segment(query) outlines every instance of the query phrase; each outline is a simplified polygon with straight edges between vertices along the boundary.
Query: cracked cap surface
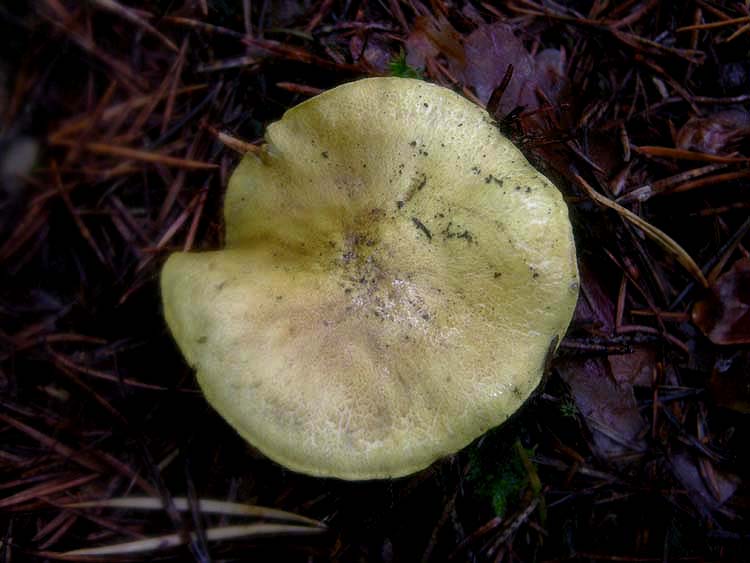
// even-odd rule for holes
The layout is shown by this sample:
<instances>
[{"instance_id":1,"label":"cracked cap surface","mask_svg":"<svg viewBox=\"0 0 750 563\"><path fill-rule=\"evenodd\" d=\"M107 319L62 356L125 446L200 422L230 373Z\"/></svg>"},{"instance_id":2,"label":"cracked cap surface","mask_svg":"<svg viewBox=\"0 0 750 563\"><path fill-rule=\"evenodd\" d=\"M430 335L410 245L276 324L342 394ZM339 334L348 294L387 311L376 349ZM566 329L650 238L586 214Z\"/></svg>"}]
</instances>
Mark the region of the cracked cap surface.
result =
<instances>
[{"instance_id":1,"label":"cracked cap surface","mask_svg":"<svg viewBox=\"0 0 750 563\"><path fill-rule=\"evenodd\" d=\"M350 479L386 478L407 475L464 446L511 415L540 383L547 354L564 335L577 300L578 278L572 232L562 195L497 129L486 112L448 89L407 78L370 78L338 86L287 111L281 120L269 126L261 154L245 156L231 177L225 202L226 248L218 251L173 254L164 265L161 280L166 320L181 351L195 370L201 387L210 403L244 438L274 460L301 473Z\"/></svg>"}]
</instances>

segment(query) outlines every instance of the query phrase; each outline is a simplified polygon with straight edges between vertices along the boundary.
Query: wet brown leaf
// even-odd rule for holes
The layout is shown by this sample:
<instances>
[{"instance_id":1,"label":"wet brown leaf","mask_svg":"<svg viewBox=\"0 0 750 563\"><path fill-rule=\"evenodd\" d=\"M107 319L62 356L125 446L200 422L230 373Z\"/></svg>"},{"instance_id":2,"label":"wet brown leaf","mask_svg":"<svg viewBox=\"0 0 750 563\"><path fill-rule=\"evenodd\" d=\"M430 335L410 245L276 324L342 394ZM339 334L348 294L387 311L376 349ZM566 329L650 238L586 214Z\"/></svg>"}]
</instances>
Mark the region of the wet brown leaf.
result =
<instances>
[{"instance_id":1,"label":"wet brown leaf","mask_svg":"<svg viewBox=\"0 0 750 563\"><path fill-rule=\"evenodd\" d=\"M679 130L676 139L677 148L705 153L716 154L723 153L750 130L750 114L743 110L733 109L719 112L707 117L694 117L688 120Z\"/></svg>"},{"instance_id":2,"label":"wet brown leaf","mask_svg":"<svg viewBox=\"0 0 750 563\"><path fill-rule=\"evenodd\" d=\"M582 361L562 361L558 367L560 375L570 387L576 404L591 432L596 453L599 457L613 461L618 458L640 453L645 450L645 443L641 437L645 424L639 412L632 390L632 386L628 384L622 385L616 382L609 371L606 360L596 358Z\"/></svg>"},{"instance_id":3,"label":"wet brown leaf","mask_svg":"<svg viewBox=\"0 0 750 563\"><path fill-rule=\"evenodd\" d=\"M555 49L546 49L532 56L510 26L501 22L480 25L462 40L450 23L441 18L420 18L407 41L408 61L410 65L424 67L427 59L442 54L447 60L451 73L467 86L473 89L479 100L486 104L494 91L502 82L509 65L514 69L498 106L499 114L504 115L521 106L531 110L539 107L537 90L543 93L546 98L554 103L567 83L564 74L565 57L562 51Z\"/></svg>"},{"instance_id":4,"label":"wet brown leaf","mask_svg":"<svg viewBox=\"0 0 750 563\"><path fill-rule=\"evenodd\" d=\"M354 61L358 61L364 60L368 64L376 71L382 73L386 73L390 62L392 58L392 54L387 42L375 37L365 37L358 35L353 35L349 42L350 55Z\"/></svg>"},{"instance_id":5,"label":"wet brown leaf","mask_svg":"<svg viewBox=\"0 0 750 563\"><path fill-rule=\"evenodd\" d=\"M494 90L502 82L508 63L513 65L513 75L505 91L499 107L502 113L508 113L517 106L536 107L533 78L536 70L535 61L518 38L514 34L511 27L502 23L480 26L465 39L465 64L458 68L460 61L452 61L454 72L459 73L467 84L473 87L479 98L486 103Z\"/></svg>"},{"instance_id":6,"label":"wet brown leaf","mask_svg":"<svg viewBox=\"0 0 750 563\"><path fill-rule=\"evenodd\" d=\"M723 274L710 288L710 293L707 298L695 304L692 314L694 323L702 330L711 341L717 344L745 344L750 343L750 259L744 258L736 261L730 270Z\"/></svg>"},{"instance_id":7,"label":"wet brown leaf","mask_svg":"<svg viewBox=\"0 0 750 563\"><path fill-rule=\"evenodd\" d=\"M422 16L416 19L414 26L406 41L407 62L410 66L418 68L425 68L428 60L442 53L449 60L463 60L463 49L460 36L448 21L441 16L433 17Z\"/></svg>"},{"instance_id":8,"label":"wet brown leaf","mask_svg":"<svg viewBox=\"0 0 750 563\"><path fill-rule=\"evenodd\" d=\"M452 69L468 85L472 87L481 101L487 103L492 93L502 82L508 65L513 64L513 74L504 92L498 108L501 114L507 114L520 105L530 110L539 107L536 89L544 93L545 97L554 103L565 85L564 72L564 57L560 50L546 49L533 57L508 24L498 23L480 26L465 39L464 46L464 61L452 61Z\"/></svg>"},{"instance_id":9,"label":"wet brown leaf","mask_svg":"<svg viewBox=\"0 0 750 563\"><path fill-rule=\"evenodd\" d=\"M651 386L653 372L656 362L657 356L656 351L653 347L647 346L636 346L630 354L620 354L607 356L613 376L616 382L621 385L626 385Z\"/></svg>"},{"instance_id":10,"label":"wet brown leaf","mask_svg":"<svg viewBox=\"0 0 750 563\"><path fill-rule=\"evenodd\" d=\"M714 468L708 461L700 460L686 452L679 452L670 457L673 473L687 490L689 495L695 504L706 511L717 508L727 501L735 492L739 483L737 476L722 472Z\"/></svg>"},{"instance_id":11,"label":"wet brown leaf","mask_svg":"<svg viewBox=\"0 0 750 563\"><path fill-rule=\"evenodd\" d=\"M575 358L563 359L557 363L558 373L570 387L573 398L591 433L595 452L600 458L612 460L640 452L646 447L641 437L645 424L640 414L633 392L634 379L627 373L627 362L646 361L646 357L625 359L625 356L612 356L613 360L606 358ZM594 271L582 262L580 271L581 279L581 292L573 323L588 327L592 334L608 335L614 331L614 305Z\"/></svg>"},{"instance_id":12,"label":"wet brown leaf","mask_svg":"<svg viewBox=\"0 0 750 563\"><path fill-rule=\"evenodd\" d=\"M578 324L593 325L591 329L603 335L610 334L614 331L615 319L615 306L610 295L600 282L594 270L583 261L580 265L581 293L574 316L574 323Z\"/></svg>"}]
</instances>

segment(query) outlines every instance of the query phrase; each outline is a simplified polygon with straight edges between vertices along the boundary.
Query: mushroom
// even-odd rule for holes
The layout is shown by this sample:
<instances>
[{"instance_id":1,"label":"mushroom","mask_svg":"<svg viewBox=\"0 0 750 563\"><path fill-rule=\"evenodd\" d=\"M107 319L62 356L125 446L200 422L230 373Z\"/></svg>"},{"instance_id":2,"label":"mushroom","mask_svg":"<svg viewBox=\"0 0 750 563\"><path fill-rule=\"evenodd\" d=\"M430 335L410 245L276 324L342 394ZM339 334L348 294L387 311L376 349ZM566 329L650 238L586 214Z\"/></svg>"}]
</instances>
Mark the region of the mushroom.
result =
<instances>
[{"instance_id":1,"label":"mushroom","mask_svg":"<svg viewBox=\"0 0 750 563\"><path fill-rule=\"evenodd\" d=\"M226 246L222 251L175 253L166 261L161 278L165 317L177 344L195 370L206 399L248 441L273 460L298 472L353 480L396 477L412 473L457 450L509 417L540 383L548 353L565 333L577 300L578 275L571 227L561 193L500 133L487 112L448 89L410 78L369 78L336 87L289 110L267 129L266 142L258 154L246 154L232 175L225 200Z\"/></svg>"}]
</instances>

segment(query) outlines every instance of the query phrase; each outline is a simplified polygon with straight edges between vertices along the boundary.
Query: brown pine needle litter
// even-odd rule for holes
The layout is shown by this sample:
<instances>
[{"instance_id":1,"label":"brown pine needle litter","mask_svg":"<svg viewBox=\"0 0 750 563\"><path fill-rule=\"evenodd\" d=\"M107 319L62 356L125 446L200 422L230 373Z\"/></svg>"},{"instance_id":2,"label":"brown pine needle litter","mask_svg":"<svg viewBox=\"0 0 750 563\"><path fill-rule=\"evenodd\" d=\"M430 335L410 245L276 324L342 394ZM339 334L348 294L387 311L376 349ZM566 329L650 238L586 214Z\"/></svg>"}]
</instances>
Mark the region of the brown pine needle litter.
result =
<instances>
[{"instance_id":1,"label":"brown pine needle litter","mask_svg":"<svg viewBox=\"0 0 750 563\"><path fill-rule=\"evenodd\" d=\"M723 0L670 2L415 0L176 2L42 0L0 3L0 46L0 562L23 561L447 561L742 561L750 538L750 449L750 298L747 292L750 252L750 4ZM264 129L290 108L337 85L360 78L395 75L440 84L489 109L496 124L562 190L570 211L579 259L581 287L575 318L533 400L504 426L413 477L356 484L295 474L272 463L242 440L207 404L164 324L157 278L167 254L180 250L213 250L224 246L223 199L230 174L243 154L262 154Z\"/></svg>"}]
</instances>

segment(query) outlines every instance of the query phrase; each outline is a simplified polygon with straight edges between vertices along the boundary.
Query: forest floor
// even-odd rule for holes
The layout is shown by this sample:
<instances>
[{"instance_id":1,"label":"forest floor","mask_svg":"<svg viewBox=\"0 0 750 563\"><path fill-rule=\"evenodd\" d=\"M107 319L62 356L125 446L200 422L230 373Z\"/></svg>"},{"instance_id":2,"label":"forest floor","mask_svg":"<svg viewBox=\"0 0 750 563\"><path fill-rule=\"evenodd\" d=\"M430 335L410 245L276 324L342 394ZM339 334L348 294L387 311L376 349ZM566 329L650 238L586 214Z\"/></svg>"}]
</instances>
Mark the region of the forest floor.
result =
<instances>
[{"instance_id":1,"label":"forest floor","mask_svg":"<svg viewBox=\"0 0 750 563\"><path fill-rule=\"evenodd\" d=\"M0 562L53 560L278 561L740 561L750 548L750 253L750 3L715 0L570 1L520 0L501 2L425 0L215 1L38 0L0 5L0 420ZM358 77L408 75L446 86L485 107L532 162L559 185L569 206L579 254L581 290L576 314L543 386L521 413L464 450L409 478L358 483L308 477L278 467L248 445L207 405L163 321L157 276L165 259L174 250L221 248L223 237L221 205L228 177L243 152L261 144L265 126L308 97ZM102 499L129 499L108 507Z\"/></svg>"}]
</instances>

